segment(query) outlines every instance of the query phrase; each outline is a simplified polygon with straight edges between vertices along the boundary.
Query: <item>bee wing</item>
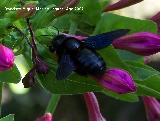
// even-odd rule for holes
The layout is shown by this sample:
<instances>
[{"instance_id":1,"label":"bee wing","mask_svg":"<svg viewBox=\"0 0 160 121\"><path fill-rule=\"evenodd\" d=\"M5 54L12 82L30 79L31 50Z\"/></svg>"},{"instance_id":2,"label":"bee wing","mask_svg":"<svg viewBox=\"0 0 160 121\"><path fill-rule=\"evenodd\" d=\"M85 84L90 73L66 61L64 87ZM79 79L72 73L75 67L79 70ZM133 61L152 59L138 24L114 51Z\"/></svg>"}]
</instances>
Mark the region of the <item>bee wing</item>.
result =
<instances>
[{"instance_id":1,"label":"bee wing","mask_svg":"<svg viewBox=\"0 0 160 121\"><path fill-rule=\"evenodd\" d=\"M85 46L89 48L96 49L101 49L105 47L110 45L111 44L113 40L125 35L129 32L129 29L119 29L117 30L116 30L109 32L93 36L91 36L83 40Z\"/></svg>"},{"instance_id":2,"label":"bee wing","mask_svg":"<svg viewBox=\"0 0 160 121\"><path fill-rule=\"evenodd\" d=\"M73 62L70 57L70 55L69 55L65 53L66 54L63 54L60 60L59 65L57 70L56 75L57 80L62 80L66 78L71 74L74 69L75 71L75 67Z\"/></svg>"}]
</instances>

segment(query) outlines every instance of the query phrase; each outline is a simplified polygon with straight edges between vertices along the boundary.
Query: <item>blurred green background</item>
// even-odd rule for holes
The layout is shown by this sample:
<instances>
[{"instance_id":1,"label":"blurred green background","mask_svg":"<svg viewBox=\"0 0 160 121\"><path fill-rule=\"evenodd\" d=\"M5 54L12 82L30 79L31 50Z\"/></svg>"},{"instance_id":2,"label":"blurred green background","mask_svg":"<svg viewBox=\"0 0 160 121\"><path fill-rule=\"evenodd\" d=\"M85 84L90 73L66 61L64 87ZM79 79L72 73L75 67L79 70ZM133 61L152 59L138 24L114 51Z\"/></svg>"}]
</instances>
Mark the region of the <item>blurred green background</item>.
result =
<instances>
[{"instance_id":1,"label":"blurred green background","mask_svg":"<svg viewBox=\"0 0 160 121\"><path fill-rule=\"evenodd\" d=\"M44 111L50 97L49 93L43 90L38 86L31 88L29 92L25 94L14 94L11 89L10 90L6 84L4 91L4 95L5 101L2 107L2 116L5 116L9 114L7 113L11 113L15 114L15 121L34 121L34 119L38 116L43 115ZM108 120L106 121L146 121L146 119L142 102L132 103L123 102L112 98L110 98L102 94L98 93L96 93L96 95L98 99L103 116ZM53 117L54 121L88 121L87 109L86 108L84 100L82 95L71 95L67 96L62 96L59 103L55 113L54 112Z\"/></svg>"}]
</instances>

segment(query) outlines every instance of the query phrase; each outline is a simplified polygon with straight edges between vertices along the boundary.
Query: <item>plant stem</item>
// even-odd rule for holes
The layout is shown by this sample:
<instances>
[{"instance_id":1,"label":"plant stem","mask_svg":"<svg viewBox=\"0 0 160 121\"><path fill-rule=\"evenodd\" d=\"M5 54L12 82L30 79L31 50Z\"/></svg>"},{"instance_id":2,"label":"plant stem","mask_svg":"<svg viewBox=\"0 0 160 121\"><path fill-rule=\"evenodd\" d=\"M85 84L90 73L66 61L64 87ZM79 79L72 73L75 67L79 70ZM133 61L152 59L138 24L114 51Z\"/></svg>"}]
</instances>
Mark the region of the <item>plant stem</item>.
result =
<instances>
[{"instance_id":1,"label":"plant stem","mask_svg":"<svg viewBox=\"0 0 160 121\"><path fill-rule=\"evenodd\" d=\"M36 42L35 35L32 28L32 23L31 25L30 20L28 17L26 20L27 24L31 37L32 53L33 63L36 64L36 61L35 61L38 55L38 50L37 49Z\"/></svg>"},{"instance_id":2,"label":"plant stem","mask_svg":"<svg viewBox=\"0 0 160 121\"><path fill-rule=\"evenodd\" d=\"M35 36L33 31L32 26L30 22L29 18L26 19L27 23L30 33L32 39L31 43L32 41L32 44L33 48L37 50L35 39Z\"/></svg>"},{"instance_id":3,"label":"plant stem","mask_svg":"<svg viewBox=\"0 0 160 121\"><path fill-rule=\"evenodd\" d=\"M52 95L49 101L48 105L46 109L46 112L49 112L53 114L54 113L58 103L60 99L61 95L56 94L52 94Z\"/></svg>"}]
</instances>

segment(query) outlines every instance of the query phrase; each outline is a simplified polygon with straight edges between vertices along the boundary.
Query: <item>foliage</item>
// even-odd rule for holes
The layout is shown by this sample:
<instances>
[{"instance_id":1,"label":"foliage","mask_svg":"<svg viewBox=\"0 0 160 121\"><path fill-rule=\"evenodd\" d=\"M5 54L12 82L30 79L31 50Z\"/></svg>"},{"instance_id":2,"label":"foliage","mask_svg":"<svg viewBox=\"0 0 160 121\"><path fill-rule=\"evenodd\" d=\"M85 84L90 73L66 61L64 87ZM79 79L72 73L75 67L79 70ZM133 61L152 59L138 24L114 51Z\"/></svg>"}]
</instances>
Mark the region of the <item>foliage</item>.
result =
<instances>
[{"instance_id":1,"label":"foliage","mask_svg":"<svg viewBox=\"0 0 160 121\"><path fill-rule=\"evenodd\" d=\"M48 74L38 74L37 77L39 83L46 89L55 94L79 94L90 91L97 92L101 92L105 94L114 98L126 101L133 102L138 101L138 96L148 95L153 96L160 99L160 79L159 72L152 68L144 64L143 57L124 51L115 49L111 46L101 50L99 52L105 60L109 68L114 67L125 69L131 73L137 85L137 92L130 94L119 95L104 89L93 79L89 77L83 77L75 73L72 74L68 79L61 81L56 80L55 75L57 64L55 56L50 52L48 48L49 44L53 37L57 35L57 30L54 28L56 27L62 32L68 32L71 30L76 30L76 35L83 35L87 36L94 35L106 32L117 29L130 29L130 33L145 31L156 33L157 32L157 28L156 24L149 20L142 20L121 16L116 14L108 13L102 13L103 6L108 2L103 0L101 2L96 0L82 0L78 6L83 7L84 11L73 11L63 16L55 17L51 8L58 4L58 0L48 0L46 1L40 0L36 2L37 2L39 7L49 7L51 10L40 10L35 12L37 13L30 18L32 23L36 38L37 42L38 50L42 58L48 63L50 70ZM10 28L9 26L15 26L21 30L29 39L30 37L26 23L25 19L16 17L16 11L6 11L4 7L17 7L21 6L18 0L0 0L1 4L0 5L1 12L0 13L0 42L9 47L13 49L17 57L16 64L10 71L0 72L0 81L8 83L18 83L21 79L21 75L24 67L28 72L32 66L31 50L30 46L26 43L26 38L14 28ZM10 116L0 120L11 121L9 117L13 118ZM16 67L19 65L23 65L23 68ZM27 2L35 2L35 1L24 1ZM43 35L52 35L50 36L41 36ZM22 58L26 60L20 61ZM24 61L27 62L24 64ZM17 56L20 55L21 57Z\"/></svg>"},{"instance_id":2,"label":"foliage","mask_svg":"<svg viewBox=\"0 0 160 121\"><path fill-rule=\"evenodd\" d=\"M0 119L0 121L14 121L14 115L11 114L7 116Z\"/></svg>"}]
</instances>

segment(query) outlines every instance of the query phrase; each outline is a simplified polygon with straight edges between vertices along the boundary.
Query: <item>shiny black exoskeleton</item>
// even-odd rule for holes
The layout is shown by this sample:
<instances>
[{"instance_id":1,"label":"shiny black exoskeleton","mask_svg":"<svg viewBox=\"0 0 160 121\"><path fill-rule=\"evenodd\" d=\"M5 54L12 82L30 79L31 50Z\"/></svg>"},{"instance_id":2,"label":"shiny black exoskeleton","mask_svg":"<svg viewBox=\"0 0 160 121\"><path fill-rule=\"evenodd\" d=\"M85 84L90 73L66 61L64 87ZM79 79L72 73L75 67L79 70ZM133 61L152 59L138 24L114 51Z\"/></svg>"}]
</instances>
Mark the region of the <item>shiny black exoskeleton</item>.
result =
<instances>
[{"instance_id":1,"label":"shiny black exoskeleton","mask_svg":"<svg viewBox=\"0 0 160 121\"><path fill-rule=\"evenodd\" d=\"M89 37L82 40L77 39L76 37L63 34L61 35L56 36L53 40L50 47L50 51L52 52L56 52L56 53L58 57L58 61L59 65L56 74L56 78L59 80L65 79L66 78L74 71L81 75L91 75L98 76L103 75L106 69L106 64L102 57L96 52L96 49L100 49L110 45L114 39L118 38L126 34L129 30L125 29L121 29L117 30L101 34L94 36Z\"/></svg>"}]
</instances>

